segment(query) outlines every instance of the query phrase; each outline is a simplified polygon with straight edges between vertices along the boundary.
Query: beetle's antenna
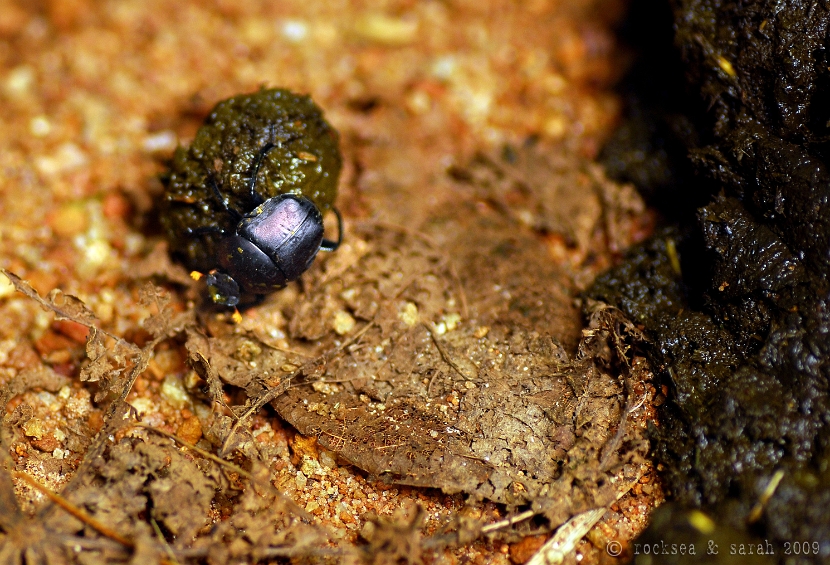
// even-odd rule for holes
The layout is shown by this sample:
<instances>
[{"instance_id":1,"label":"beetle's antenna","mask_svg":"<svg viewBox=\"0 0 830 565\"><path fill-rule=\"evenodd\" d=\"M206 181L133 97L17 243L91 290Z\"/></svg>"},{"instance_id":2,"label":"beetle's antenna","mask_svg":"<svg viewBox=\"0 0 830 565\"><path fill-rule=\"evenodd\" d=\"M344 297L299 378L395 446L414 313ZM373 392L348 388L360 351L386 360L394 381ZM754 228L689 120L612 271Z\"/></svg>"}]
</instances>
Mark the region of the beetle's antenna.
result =
<instances>
[{"instance_id":1,"label":"beetle's antenna","mask_svg":"<svg viewBox=\"0 0 830 565\"><path fill-rule=\"evenodd\" d=\"M199 236L207 234L218 234L222 235L226 233L226 230L218 226L201 226L203 227L193 228L188 227L185 231L189 236Z\"/></svg>"},{"instance_id":2,"label":"beetle's antenna","mask_svg":"<svg viewBox=\"0 0 830 565\"><path fill-rule=\"evenodd\" d=\"M264 201L254 190L259 170L265 155L271 150L277 146L273 143L269 142L264 145L257 156L254 166L252 174L249 181L249 191L251 199L255 206L260 204Z\"/></svg>"},{"instance_id":3,"label":"beetle's antenna","mask_svg":"<svg viewBox=\"0 0 830 565\"><path fill-rule=\"evenodd\" d=\"M341 215L339 211L335 206L331 208L335 214L337 218L338 222L338 240L335 242L325 239L323 239L320 246L320 250L329 252L334 251L339 247L342 242L343 236L343 220Z\"/></svg>"},{"instance_id":4,"label":"beetle's antenna","mask_svg":"<svg viewBox=\"0 0 830 565\"><path fill-rule=\"evenodd\" d=\"M237 222L244 216L236 210L230 207L222 196L213 173L209 172L207 174L208 185L209 184L217 201L222 205L224 209L234 217L234 221Z\"/></svg>"}]
</instances>

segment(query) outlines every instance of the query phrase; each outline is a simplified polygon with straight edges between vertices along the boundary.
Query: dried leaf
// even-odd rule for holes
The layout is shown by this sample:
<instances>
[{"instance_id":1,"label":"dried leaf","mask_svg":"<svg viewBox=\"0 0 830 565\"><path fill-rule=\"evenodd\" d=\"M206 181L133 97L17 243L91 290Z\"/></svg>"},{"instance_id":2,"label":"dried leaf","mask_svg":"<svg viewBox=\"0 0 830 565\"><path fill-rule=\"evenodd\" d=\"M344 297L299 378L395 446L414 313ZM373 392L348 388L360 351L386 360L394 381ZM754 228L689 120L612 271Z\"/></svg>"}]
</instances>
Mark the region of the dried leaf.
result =
<instances>
[{"instance_id":1,"label":"dried leaf","mask_svg":"<svg viewBox=\"0 0 830 565\"><path fill-rule=\"evenodd\" d=\"M434 244L438 236L416 236L406 231L373 226L362 230L361 253L332 277L320 272L306 284L311 290L299 304L286 306L294 346L314 338L319 357L305 362L271 350L254 336L237 334L203 339L199 349L223 381L245 389L255 402L275 394L268 380L284 385L287 378L294 377L285 393L271 401L277 411L303 434L316 437L319 444L370 473L390 482L466 493L515 506L534 504L554 528L575 513L605 504L615 494L608 481L623 461L640 461L645 445L640 430L625 429L629 356L641 337L616 311L599 309L579 345L579 315L563 274L548 261L545 247L532 234L519 232L508 219L454 213L452 219L434 220L442 229L443 245ZM357 342L342 342L335 319L340 311L359 319L357 311L374 313L369 322L350 332ZM463 295L470 318L460 316Z\"/></svg>"},{"instance_id":2,"label":"dried leaf","mask_svg":"<svg viewBox=\"0 0 830 565\"><path fill-rule=\"evenodd\" d=\"M172 310L168 307L170 300L170 296L162 289L149 282L142 286L139 292L139 300L142 305L147 307L156 306L157 313L144 320L143 325L146 330L155 337L166 335L170 335L175 333L172 322Z\"/></svg>"},{"instance_id":3,"label":"dried leaf","mask_svg":"<svg viewBox=\"0 0 830 565\"><path fill-rule=\"evenodd\" d=\"M59 319L71 320L88 327L93 327L97 320L94 314L81 300L74 296L62 293L59 289L52 289L45 300L28 283L13 273L5 269L0 269L3 274L8 278L18 291L39 303L45 310L54 312Z\"/></svg>"}]
</instances>

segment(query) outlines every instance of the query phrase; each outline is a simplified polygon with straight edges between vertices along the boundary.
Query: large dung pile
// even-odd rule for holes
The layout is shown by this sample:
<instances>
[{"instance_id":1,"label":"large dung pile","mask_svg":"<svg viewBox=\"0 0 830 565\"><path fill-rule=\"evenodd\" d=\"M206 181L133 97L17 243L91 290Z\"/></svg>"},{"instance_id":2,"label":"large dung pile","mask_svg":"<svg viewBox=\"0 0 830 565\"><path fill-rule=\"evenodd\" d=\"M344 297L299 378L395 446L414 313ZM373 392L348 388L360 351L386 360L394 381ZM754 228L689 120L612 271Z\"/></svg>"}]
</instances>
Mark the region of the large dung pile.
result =
<instances>
[{"instance_id":1,"label":"large dung pile","mask_svg":"<svg viewBox=\"0 0 830 565\"><path fill-rule=\"evenodd\" d=\"M704 122L696 124L703 135L686 136L688 151L699 177L686 188L706 197L714 184L717 196L697 211L695 220L680 228L669 229L631 252L623 264L597 280L589 295L618 305L653 337L653 357L671 388L670 400L662 410L663 425L654 433L656 457L665 465L670 490L679 507L700 507L737 530L771 540L777 560L797 541L812 542L806 560L830 558L830 450L828 379L830 372L830 332L828 268L830 264L830 177L827 142L830 131L830 70L827 50L830 13L826 5L809 2L742 2L679 0L674 3L675 36L690 82L709 109ZM670 520L657 520L670 530Z\"/></svg>"}]
</instances>

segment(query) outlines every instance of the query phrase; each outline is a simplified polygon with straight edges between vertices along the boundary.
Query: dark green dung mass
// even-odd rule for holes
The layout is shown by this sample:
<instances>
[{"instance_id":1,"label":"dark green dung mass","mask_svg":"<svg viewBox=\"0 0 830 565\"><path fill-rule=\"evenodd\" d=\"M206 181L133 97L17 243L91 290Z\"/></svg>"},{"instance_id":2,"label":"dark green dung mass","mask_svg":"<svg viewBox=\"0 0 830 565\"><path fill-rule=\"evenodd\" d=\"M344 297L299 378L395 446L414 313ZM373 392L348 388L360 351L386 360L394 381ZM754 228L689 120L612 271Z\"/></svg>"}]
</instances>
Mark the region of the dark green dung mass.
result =
<instances>
[{"instance_id":1,"label":"dark green dung mass","mask_svg":"<svg viewBox=\"0 0 830 565\"><path fill-rule=\"evenodd\" d=\"M674 506L656 516L643 540L676 540L693 509L701 509L718 524L705 534L712 539L731 531L731 545L740 548L749 535L774 563L830 563L830 218L830 4L805 0L672 0L675 39L687 77L707 109L694 120L662 119L675 127L628 127L628 131L668 131L684 142L696 175L674 174L668 165L682 160L661 155L624 158L652 146L667 154L670 143L647 142L610 151L616 169L637 181L628 164L658 163L657 174L639 171L646 184L653 201L677 206L677 202L695 203L696 209L671 214L686 221L631 250L621 265L597 278L587 295L619 307L642 326L652 341L650 356L669 393L650 437ZM708 552L696 560L652 559L656 563L749 563L749 558L722 545L718 558ZM647 89L652 96L663 75L652 75ZM667 67L650 64L654 74ZM694 531L684 539L696 541ZM656 104L639 104L651 110Z\"/></svg>"},{"instance_id":2,"label":"dark green dung mass","mask_svg":"<svg viewBox=\"0 0 830 565\"><path fill-rule=\"evenodd\" d=\"M239 218L229 208L240 215L250 212L260 202L277 195L289 193L308 197L324 215L334 204L342 161L338 146L338 133L326 121L321 110L308 96L298 95L283 89L264 89L255 93L236 96L217 104L198 131L192 145L177 149L169 173L163 178L166 188L161 220L169 241L171 253L191 269L205 272L217 267L215 245L224 233L233 233ZM251 181L258 155L269 145L275 146L264 154L253 187L256 197L251 194Z\"/></svg>"}]
</instances>

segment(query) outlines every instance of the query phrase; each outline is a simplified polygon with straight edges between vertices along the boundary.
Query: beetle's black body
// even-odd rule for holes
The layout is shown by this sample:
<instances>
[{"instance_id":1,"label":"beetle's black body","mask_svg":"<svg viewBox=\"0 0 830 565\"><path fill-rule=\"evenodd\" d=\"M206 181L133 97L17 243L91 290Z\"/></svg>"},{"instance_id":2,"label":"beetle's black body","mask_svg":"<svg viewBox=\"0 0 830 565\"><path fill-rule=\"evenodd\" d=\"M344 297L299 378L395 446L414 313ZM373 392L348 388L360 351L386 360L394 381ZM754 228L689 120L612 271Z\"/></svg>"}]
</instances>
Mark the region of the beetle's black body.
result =
<instances>
[{"instance_id":1,"label":"beetle's black body","mask_svg":"<svg viewBox=\"0 0 830 565\"><path fill-rule=\"evenodd\" d=\"M263 294L284 286L287 282L295 280L310 266L320 248L323 238L323 223L321 214L310 200L292 195L282 195L270 199L243 218L237 229L236 235L224 238L219 244L219 263L227 273L236 273L237 282L251 292Z\"/></svg>"},{"instance_id":2,"label":"beetle's black body","mask_svg":"<svg viewBox=\"0 0 830 565\"><path fill-rule=\"evenodd\" d=\"M207 283L211 298L218 305L236 306L244 295L263 295L283 287L307 270L320 250L335 250L342 238L342 220L333 205L341 163L336 133L323 118L319 108L307 97L276 89L235 97L218 104L197 134L192 145L177 151L168 176L164 178L167 190L161 221L167 231L172 253L194 271L207 273ZM340 237L336 243L323 239L323 212L330 209L338 215Z\"/></svg>"},{"instance_id":3,"label":"beetle's black body","mask_svg":"<svg viewBox=\"0 0 830 565\"><path fill-rule=\"evenodd\" d=\"M271 198L243 217L233 235L226 235L218 244L218 261L222 272L210 272L207 282L214 302L228 306L237 306L241 290L250 294L266 294L283 287L289 282L297 279L309 268L320 249L335 250L341 241L331 242L323 238L323 218L317 207L307 198L287 194Z\"/></svg>"}]
</instances>

